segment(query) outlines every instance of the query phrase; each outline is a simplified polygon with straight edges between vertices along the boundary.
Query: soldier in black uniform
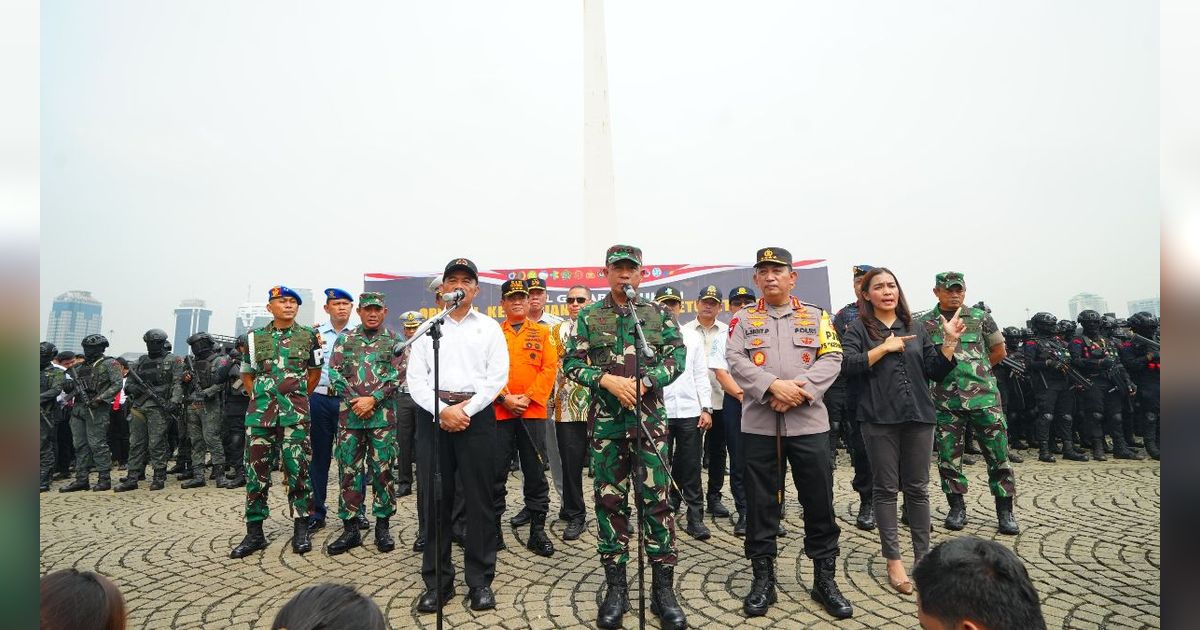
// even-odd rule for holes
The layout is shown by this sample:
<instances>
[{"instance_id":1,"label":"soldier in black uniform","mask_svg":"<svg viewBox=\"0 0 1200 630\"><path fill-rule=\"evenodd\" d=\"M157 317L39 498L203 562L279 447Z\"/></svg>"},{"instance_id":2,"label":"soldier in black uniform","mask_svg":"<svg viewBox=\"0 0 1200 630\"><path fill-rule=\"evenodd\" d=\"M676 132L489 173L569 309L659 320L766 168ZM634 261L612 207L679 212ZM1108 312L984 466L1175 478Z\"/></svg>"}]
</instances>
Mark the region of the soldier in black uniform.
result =
<instances>
[{"instance_id":1,"label":"soldier in black uniform","mask_svg":"<svg viewBox=\"0 0 1200 630\"><path fill-rule=\"evenodd\" d=\"M1009 460L1015 463L1023 463L1023 459L1016 451L1025 449L1026 445L1022 438L1026 430L1025 399L1031 393L1024 389L1023 377L1004 361L991 367L996 377L1007 428L1009 449ZM1020 341L1020 330L1014 327L1006 327L1003 331L1007 353L1006 358L1021 366L1025 366L1024 355L1018 352Z\"/></svg>"},{"instance_id":2,"label":"soldier in black uniform","mask_svg":"<svg viewBox=\"0 0 1200 630\"><path fill-rule=\"evenodd\" d=\"M868 532L875 529L872 475L857 417L857 403L862 379L841 374L826 393L825 400L828 410L831 427L838 427L846 438L847 449L854 469L852 487L859 496L860 502L855 527ZM858 317L857 299L845 305L834 316L833 325L839 338L843 337L849 324ZM852 268L854 296L858 298L863 276L875 267L860 263Z\"/></svg>"},{"instance_id":3,"label":"soldier in black uniform","mask_svg":"<svg viewBox=\"0 0 1200 630\"><path fill-rule=\"evenodd\" d=\"M1142 414L1145 421L1143 432L1145 448L1150 457L1155 460L1160 460L1158 433L1159 423L1160 370L1161 363L1160 350L1158 346L1158 321L1151 313L1142 311L1134 314L1128 320L1128 324L1133 334L1132 338L1121 343L1120 355L1123 363L1137 387L1138 413Z\"/></svg>"},{"instance_id":4,"label":"soldier in black uniform","mask_svg":"<svg viewBox=\"0 0 1200 630\"><path fill-rule=\"evenodd\" d=\"M223 488L239 488L245 486L245 417L249 404L249 397L245 391L240 376L240 365L248 347L247 334L237 336L234 348L230 355L231 360L218 377L225 385L222 413L225 460L228 470Z\"/></svg>"},{"instance_id":5,"label":"soldier in black uniform","mask_svg":"<svg viewBox=\"0 0 1200 630\"><path fill-rule=\"evenodd\" d=\"M1131 449L1126 441L1123 429L1123 409L1130 394L1120 384L1122 380L1116 372L1123 369L1119 362L1118 350L1115 344L1101 334L1101 315L1097 311L1089 309L1081 312L1077 318L1083 330L1072 339L1070 347L1072 365L1091 381L1091 385L1083 390L1080 406L1084 416L1083 433L1089 439L1093 458L1098 461L1105 461L1104 436L1106 432L1111 437L1114 457L1118 459L1144 459L1142 455Z\"/></svg>"},{"instance_id":6,"label":"soldier in black uniform","mask_svg":"<svg viewBox=\"0 0 1200 630\"><path fill-rule=\"evenodd\" d=\"M152 471L150 490L161 490L165 487L167 450L167 429L173 418L182 415L182 392L180 380L183 368L182 358L167 353L167 333L160 329L150 329L142 336L148 351L131 366L126 382L126 390L130 404L131 451L127 475L114 490L118 493L137 489L139 481L145 479L145 466L150 463Z\"/></svg>"},{"instance_id":7,"label":"soldier in black uniform","mask_svg":"<svg viewBox=\"0 0 1200 630\"><path fill-rule=\"evenodd\" d=\"M56 421L58 404L57 399L62 390L62 384L65 379L63 372L59 368L52 366L52 362L58 351L55 345L49 342L40 342L40 388L39 421L40 452L39 487L40 493L50 490L51 472L55 465Z\"/></svg>"},{"instance_id":8,"label":"soldier in black uniform","mask_svg":"<svg viewBox=\"0 0 1200 630\"><path fill-rule=\"evenodd\" d=\"M1030 321L1035 336L1024 343L1023 350L1032 378L1038 413L1035 423L1040 462L1056 462L1051 449L1051 424L1055 425L1056 433L1063 441L1063 457L1073 461L1087 461L1087 456L1075 449L1072 433L1074 393L1063 366L1069 366L1069 352L1056 337L1057 318L1047 312L1038 312Z\"/></svg>"}]
</instances>

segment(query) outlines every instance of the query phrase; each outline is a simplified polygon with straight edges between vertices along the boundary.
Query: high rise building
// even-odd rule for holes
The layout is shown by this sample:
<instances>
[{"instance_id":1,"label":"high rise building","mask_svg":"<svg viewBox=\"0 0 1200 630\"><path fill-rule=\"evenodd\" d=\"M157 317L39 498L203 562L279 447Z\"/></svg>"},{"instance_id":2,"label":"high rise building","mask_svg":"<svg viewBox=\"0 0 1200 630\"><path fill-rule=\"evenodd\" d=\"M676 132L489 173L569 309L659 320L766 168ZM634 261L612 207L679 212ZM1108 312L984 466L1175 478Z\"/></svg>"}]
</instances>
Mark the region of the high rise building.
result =
<instances>
[{"instance_id":1,"label":"high rise building","mask_svg":"<svg viewBox=\"0 0 1200 630\"><path fill-rule=\"evenodd\" d=\"M1160 298L1156 297L1138 300L1128 301L1128 307L1129 315L1139 312L1146 311L1152 313L1156 318L1161 317L1160 310Z\"/></svg>"},{"instance_id":2,"label":"high rise building","mask_svg":"<svg viewBox=\"0 0 1200 630\"><path fill-rule=\"evenodd\" d=\"M207 332L212 311L205 308L205 301L198 299L186 299L181 302L179 307L175 309L175 329L172 344L174 354L185 355L189 352L186 340L192 334L203 331Z\"/></svg>"},{"instance_id":3,"label":"high rise building","mask_svg":"<svg viewBox=\"0 0 1200 630\"><path fill-rule=\"evenodd\" d=\"M47 329L47 340L56 345L59 350L68 350L76 352L82 352L81 340L88 335L101 333L102 327L102 304L92 296L91 291L73 290L57 296L53 301Z\"/></svg>"},{"instance_id":4,"label":"high rise building","mask_svg":"<svg viewBox=\"0 0 1200 630\"><path fill-rule=\"evenodd\" d=\"M1088 293L1080 293L1070 298L1068 303L1070 315L1070 319L1075 320L1079 313L1085 310L1094 310L1100 313L1104 313L1108 311L1107 301L1099 295Z\"/></svg>"},{"instance_id":5,"label":"high rise building","mask_svg":"<svg viewBox=\"0 0 1200 630\"><path fill-rule=\"evenodd\" d=\"M264 326L274 320L271 315L261 303L255 303L247 302L242 305L236 310L235 325L235 336L239 336L257 328Z\"/></svg>"},{"instance_id":6,"label":"high rise building","mask_svg":"<svg viewBox=\"0 0 1200 630\"><path fill-rule=\"evenodd\" d=\"M307 326L313 326L316 322L315 316L316 308L316 303L313 298L313 293L312 289L306 288L293 288L300 295L302 304L299 307L296 319L297 322Z\"/></svg>"}]
</instances>

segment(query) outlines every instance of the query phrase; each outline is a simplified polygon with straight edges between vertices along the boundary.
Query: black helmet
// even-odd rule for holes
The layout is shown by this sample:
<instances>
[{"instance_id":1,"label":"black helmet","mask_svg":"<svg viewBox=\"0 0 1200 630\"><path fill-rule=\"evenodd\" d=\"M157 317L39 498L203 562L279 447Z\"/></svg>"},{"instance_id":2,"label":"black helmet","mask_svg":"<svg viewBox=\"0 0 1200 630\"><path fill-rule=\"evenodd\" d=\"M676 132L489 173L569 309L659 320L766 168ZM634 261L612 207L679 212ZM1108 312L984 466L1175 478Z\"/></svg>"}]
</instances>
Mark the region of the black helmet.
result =
<instances>
[{"instance_id":1,"label":"black helmet","mask_svg":"<svg viewBox=\"0 0 1200 630\"><path fill-rule=\"evenodd\" d=\"M1144 311L1133 314L1127 320L1128 325L1133 331L1142 336L1151 337L1158 326L1158 320L1149 312Z\"/></svg>"},{"instance_id":2,"label":"black helmet","mask_svg":"<svg viewBox=\"0 0 1200 630\"><path fill-rule=\"evenodd\" d=\"M982 310L990 314L992 311L990 307L988 307L982 300L978 302L972 307L977 309Z\"/></svg>"},{"instance_id":3,"label":"black helmet","mask_svg":"<svg viewBox=\"0 0 1200 630\"><path fill-rule=\"evenodd\" d=\"M143 341L147 343L161 343L167 341L168 337L166 332L161 329L154 328L156 329L151 329L146 332L143 337Z\"/></svg>"},{"instance_id":4,"label":"black helmet","mask_svg":"<svg viewBox=\"0 0 1200 630\"><path fill-rule=\"evenodd\" d=\"M1037 332L1045 334L1052 333L1057 325L1058 320L1053 314L1046 312L1037 312L1030 320L1031 327Z\"/></svg>"},{"instance_id":5,"label":"black helmet","mask_svg":"<svg viewBox=\"0 0 1200 630\"><path fill-rule=\"evenodd\" d=\"M44 362L52 359L57 355L58 351L57 347L53 343L46 341L40 342L40 357Z\"/></svg>"},{"instance_id":6,"label":"black helmet","mask_svg":"<svg viewBox=\"0 0 1200 630\"><path fill-rule=\"evenodd\" d=\"M81 345L85 347L107 347L110 345L108 340L102 334L90 334L83 338Z\"/></svg>"},{"instance_id":7,"label":"black helmet","mask_svg":"<svg viewBox=\"0 0 1200 630\"><path fill-rule=\"evenodd\" d=\"M248 347L248 335L244 333L237 336L235 343L235 347L241 346L242 347Z\"/></svg>"},{"instance_id":8,"label":"black helmet","mask_svg":"<svg viewBox=\"0 0 1200 630\"><path fill-rule=\"evenodd\" d=\"M212 337L206 332L201 331L189 336L186 341L187 345L194 347L201 344L214 345L215 343Z\"/></svg>"},{"instance_id":9,"label":"black helmet","mask_svg":"<svg viewBox=\"0 0 1200 630\"><path fill-rule=\"evenodd\" d=\"M1003 336L1008 340L1018 339L1021 335L1021 330L1016 327L1010 326L1004 328L1002 332Z\"/></svg>"},{"instance_id":10,"label":"black helmet","mask_svg":"<svg viewBox=\"0 0 1200 630\"><path fill-rule=\"evenodd\" d=\"M1075 333L1077 327L1076 322L1068 319L1062 319L1057 324L1056 333L1063 336L1076 334Z\"/></svg>"},{"instance_id":11,"label":"black helmet","mask_svg":"<svg viewBox=\"0 0 1200 630\"><path fill-rule=\"evenodd\" d=\"M1079 312L1077 320L1080 325L1089 326L1099 325L1101 321L1102 317L1097 311L1090 309Z\"/></svg>"},{"instance_id":12,"label":"black helmet","mask_svg":"<svg viewBox=\"0 0 1200 630\"><path fill-rule=\"evenodd\" d=\"M1111 315L1103 315L1100 324L1102 330L1109 331L1115 330L1119 325L1118 319Z\"/></svg>"}]
</instances>

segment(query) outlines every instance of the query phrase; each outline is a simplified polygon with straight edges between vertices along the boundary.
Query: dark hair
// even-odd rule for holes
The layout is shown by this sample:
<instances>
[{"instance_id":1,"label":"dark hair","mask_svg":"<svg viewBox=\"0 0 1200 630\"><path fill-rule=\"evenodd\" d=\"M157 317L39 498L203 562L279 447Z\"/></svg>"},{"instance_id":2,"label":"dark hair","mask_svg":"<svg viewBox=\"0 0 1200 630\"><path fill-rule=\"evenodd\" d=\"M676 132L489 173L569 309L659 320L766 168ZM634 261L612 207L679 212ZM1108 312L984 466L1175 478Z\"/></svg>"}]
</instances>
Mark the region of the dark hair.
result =
<instances>
[{"instance_id":1,"label":"dark hair","mask_svg":"<svg viewBox=\"0 0 1200 630\"><path fill-rule=\"evenodd\" d=\"M123 357L119 357L115 359L118 364L125 368L129 368L128 360Z\"/></svg>"},{"instance_id":2,"label":"dark hair","mask_svg":"<svg viewBox=\"0 0 1200 630\"><path fill-rule=\"evenodd\" d=\"M568 289L568 293L573 290L580 289L588 291L590 297L590 288L584 285L580 284L575 284Z\"/></svg>"},{"instance_id":3,"label":"dark hair","mask_svg":"<svg viewBox=\"0 0 1200 630\"><path fill-rule=\"evenodd\" d=\"M872 340L882 340L885 336L881 324L875 315L874 306L865 298L874 277L885 273L889 275L895 280L898 296L895 311L898 319L903 322L906 328L911 328L912 317L902 288L899 281L894 274L887 267L877 267L868 271L862 278L862 284L857 299L859 316L863 321Z\"/></svg>"},{"instance_id":4,"label":"dark hair","mask_svg":"<svg viewBox=\"0 0 1200 630\"><path fill-rule=\"evenodd\" d=\"M332 583L320 583L303 589L284 605L273 621L272 630L309 630L351 628L358 630L387 630L388 626L378 606L370 599L360 594L351 586Z\"/></svg>"},{"instance_id":5,"label":"dark hair","mask_svg":"<svg viewBox=\"0 0 1200 630\"><path fill-rule=\"evenodd\" d=\"M43 576L40 581L40 627L44 630L124 630L126 626L126 611L124 599L116 585L103 575L91 572L81 572L75 569L63 569Z\"/></svg>"},{"instance_id":6,"label":"dark hair","mask_svg":"<svg viewBox=\"0 0 1200 630\"><path fill-rule=\"evenodd\" d=\"M1046 626L1041 610L1038 595L1022 562L1012 550L994 541L967 536L942 543L933 548L914 568L913 577L919 596L919 607L925 614L938 619L944 624L952 626L963 620L977 621L991 630L1044 630Z\"/></svg>"}]
</instances>

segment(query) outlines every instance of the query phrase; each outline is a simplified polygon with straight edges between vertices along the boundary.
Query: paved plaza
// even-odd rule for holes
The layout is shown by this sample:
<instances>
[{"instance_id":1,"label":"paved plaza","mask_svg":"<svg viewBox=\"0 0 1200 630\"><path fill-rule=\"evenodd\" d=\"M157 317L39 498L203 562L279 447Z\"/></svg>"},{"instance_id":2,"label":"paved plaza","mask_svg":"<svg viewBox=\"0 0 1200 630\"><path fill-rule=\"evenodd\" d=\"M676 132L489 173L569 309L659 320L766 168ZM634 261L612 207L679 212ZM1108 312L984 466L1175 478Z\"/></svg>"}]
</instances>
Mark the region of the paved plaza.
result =
<instances>
[{"instance_id":1,"label":"paved plaza","mask_svg":"<svg viewBox=\"0 0 1200 630\"><path fill-rule=\"evenodd\" d=\"M277 610L300 588L323 580L354 584L380 606L394 628L433 627L434 615L416 615L413 604L421 591L418 555L409 551L415 535L415 494L401 499L391 526L398 548L388 555L376 552L371 531L364 534L367 545L335 558L325 555L322 548L340 532L336 520L314 537L314 551L299 557L289 550L290 526L278 472L271 492L271 517L265 525L271 547L242 560L229 560L228 550L244 536L242 492L208 487L182 491L173 476L165 491L120 493L41 494L41 572L71 567L110 575L124 592L130 612L130 628L268 628ZM1029 450L1026 463L1019 464L1016 510L1023 532L1015 537L999 537L982 462L970 467L969 524L962 533L949 533L941 525L947 506L935 483L930 486L934 525L933 544L964 533L1002 541L1021 555L1037 587L1050 628L1142 628L1159 626L1159 535L1160 469L1157 461L1040 464ZM447 628L592 628L603 576L595 551L594 518L582 539L561 541L563 521L549 527L557 551L551 559L536 556L522 547L527 527L513 531L506 522L517 510L511 506L503 521L509 550L500 552L495 583L497 609L476 613L467 608L460 574L458 598L445 607ZM813 567L802 555L802 523L792 490L779 562L780 598L768 616L749 620L741 615L741 599L749 589L749 564L728 519L709 520L714 537L699 543L679 531L678 591L693 628L769 627L778 628L835 627L808 594ZM853 526L858 497L849 489L852 470L844 452L835 475L837 514L842 531L837 580L855 608L855 617L835 625L839 628L917 628L914 597L898 595L889 588L876 532L862 532ZM509 501L520 496L518 475L510 478ZM630 563L631 595L636 599L635 562ZM627 628L638 624L635 610L625 617ZM658 626L647 605L647 627ZM462 553L455 547L455 564L461 568ZM559 506L552 498L551 516Z\"/></svg>"}]
</instances>

